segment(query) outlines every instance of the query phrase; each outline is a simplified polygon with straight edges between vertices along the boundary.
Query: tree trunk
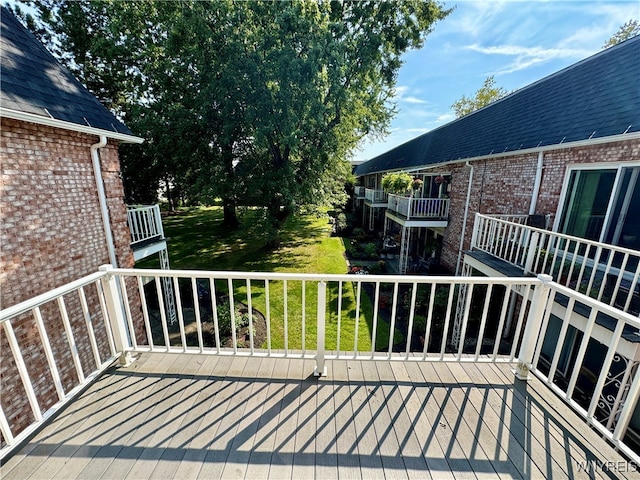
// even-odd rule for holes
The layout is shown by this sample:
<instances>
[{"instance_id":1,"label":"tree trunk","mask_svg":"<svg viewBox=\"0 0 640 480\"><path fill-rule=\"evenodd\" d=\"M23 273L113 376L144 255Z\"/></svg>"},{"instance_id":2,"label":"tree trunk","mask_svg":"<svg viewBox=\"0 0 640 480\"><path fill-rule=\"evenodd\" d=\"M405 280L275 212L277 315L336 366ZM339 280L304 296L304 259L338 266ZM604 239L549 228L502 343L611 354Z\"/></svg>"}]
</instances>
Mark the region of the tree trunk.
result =
<instances>
[{"instance_id":1,"label":"tree trunk","mask_svg":"<svg viewBox=\"0 0 640 480\"><path fill-rule=\"evenodd\" d=\"M168 203L168 207L170 211L176 210L175 209L175 208L171 192L169 177L165 177L166 195Z\"/></svg>"},{"instance_id":2,"label":"tree trunk","mask_svg":"<svg viewBox=\"0 0 640 480\"><path fill-rule=\"evenodd\" d=\"M235 229L239 227L239 221L237 217L236 208L237 204L234 193L235 173L233 165L234 156L233 155L233 140L222 144L222 158L225 168L227 191L227 195L222 195L223 207L223 216L224 214L222 225L227 228L231 229Z\"/></svg>"},{"instance_id":3,"label":"tree trunk","mask_svg":"<svg viewBox=\"0 0 640 480\"><path fill-rule=\"evenodd\" d=\"M231 229L235 229L239 227L239 221L237 217L236 206L232 200L228 199L223 199L223 220L222 225L227 228Z\"/></svg>"}]
</instances>

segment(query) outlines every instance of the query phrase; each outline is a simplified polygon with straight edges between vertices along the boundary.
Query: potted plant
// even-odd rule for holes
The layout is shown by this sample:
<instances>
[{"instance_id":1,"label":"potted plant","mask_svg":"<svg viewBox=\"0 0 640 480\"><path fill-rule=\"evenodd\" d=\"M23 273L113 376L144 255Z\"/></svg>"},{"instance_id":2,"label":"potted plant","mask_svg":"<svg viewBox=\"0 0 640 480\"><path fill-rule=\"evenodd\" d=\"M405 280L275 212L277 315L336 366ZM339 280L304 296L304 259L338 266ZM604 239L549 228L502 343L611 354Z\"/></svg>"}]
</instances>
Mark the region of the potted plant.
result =
<instances>
[{"instance_id":1,"label":"potted plant","mask_svg":"<svg viewBox=\"0 0 640 480\"><path fill-rule=\"evenodd\" d=\"M386 193L400 195L407 195L411 190L414 179L408 173L390 173L383 176L382 181L382 185L383 189Z\"/></svg>"},{"instance_id":2,"label":"potted plant","mask_svg":"<svg viewBox=\"0 0 640 480\"><path fill-rule=\"evenodd\" d=\"M447 183L447 179L442 175L439 175L435 177L434 182L437 184Z\"/></svg>"}]
</instances>

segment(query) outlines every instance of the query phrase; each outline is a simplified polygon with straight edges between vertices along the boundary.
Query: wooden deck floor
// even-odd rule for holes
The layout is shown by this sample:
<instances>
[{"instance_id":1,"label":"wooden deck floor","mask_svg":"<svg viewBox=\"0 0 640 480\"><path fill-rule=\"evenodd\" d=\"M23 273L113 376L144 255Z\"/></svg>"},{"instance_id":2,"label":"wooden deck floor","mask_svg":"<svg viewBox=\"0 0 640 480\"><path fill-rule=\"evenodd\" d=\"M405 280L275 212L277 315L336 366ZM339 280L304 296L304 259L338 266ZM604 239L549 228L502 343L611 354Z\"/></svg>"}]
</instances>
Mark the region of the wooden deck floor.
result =
<instances>
[{"instance_id":1,"label":"wooden deck floor","mask_svg":"<svg viewBox=\"0 0 640 480\"><path fill-rule=\"evenodd\" d=\"M145 354L129 367L113 369L102 377L29 443L5 463L0 471L1 479L85 478L89 479L214 478L278 479L335 478L393 479L496 478L636 478L637 473L624 473L624 460L536 379L527 384L514 380L508 366L338 361L328 362L329 376L321 379L312 377L313 362L296 360ZM579 467L585 461L622 462L609 469Z\"/></svg>"}]
</instances>

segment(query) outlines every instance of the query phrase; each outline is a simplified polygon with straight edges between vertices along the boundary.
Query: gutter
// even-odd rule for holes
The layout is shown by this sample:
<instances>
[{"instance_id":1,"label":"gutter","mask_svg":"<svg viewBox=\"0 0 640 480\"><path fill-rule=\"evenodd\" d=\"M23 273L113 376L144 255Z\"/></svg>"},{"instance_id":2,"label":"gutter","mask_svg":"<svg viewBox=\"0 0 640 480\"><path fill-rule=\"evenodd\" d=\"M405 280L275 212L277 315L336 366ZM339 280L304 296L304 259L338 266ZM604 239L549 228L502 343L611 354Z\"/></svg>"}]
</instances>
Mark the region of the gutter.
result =
<instances>
[{"instance_id":1,"label":"gutter","mask_svg":"<svg viewBox=\"0 0 640 480\"><path fill-rule=\"evenodd\" d=\"M418 170L428 168L441 167L486 159L495 159L517 155L525 155L533 153L547 152L552 151L611 143L640 139L640 131L637 132L625 133L603 137L594 138L544 146L539 146L518 150L511 150L499 153L494 153L461 159L449 160L435 163L412 166L407 169L400 167L387 170L380 170L358 174L354 175L358 178L362 176L377 173L384 173L398 171Z\"/></svg>"},{"instance_id":2,"label":"gutter","mask_svg":"<svg viewBox=\"0 0 640 480\"><path fill-rule=\"evenodd\" d=\"M463 218L462 231L460 239L459 251L456 265L456 269L455 276L459 275L460 264L461 260L464 241L468 216L470 197L473 178L474 170L474 166L467 161L465 165L471 168L469 176L468 187L464 214Z\"/></svg>"},{"instance_id":3,"label":"gutter","mask_svg":"<svg viewBox=\"0 0 640 480\"><path fill-rule=\"evenodd\" d=\"M109 214L101 168L99 149L105 147L107 144L107 138L105 135L101 135L98 143L91 145L90 149L95 179L97 188L103 226L107 243L107 247L110 261L114 268L118 268L117 259L115 252L115 246L110 225Z\"/></svg>"},{"instance_id":4,"label":"gutter","mask_svg":"<svg viewBox=\"0 0 640 480\"><path fill-rule=\"evenodd\" d=\"M143 138L123 133L117 132L114 126L114 131L106 130L94 127L74 123L43 116L4 108L0 107L0 117L13 119L72 131L111 138L117 140L128 143L140 144L144 142Z\"/></svg>"}]
</instances>

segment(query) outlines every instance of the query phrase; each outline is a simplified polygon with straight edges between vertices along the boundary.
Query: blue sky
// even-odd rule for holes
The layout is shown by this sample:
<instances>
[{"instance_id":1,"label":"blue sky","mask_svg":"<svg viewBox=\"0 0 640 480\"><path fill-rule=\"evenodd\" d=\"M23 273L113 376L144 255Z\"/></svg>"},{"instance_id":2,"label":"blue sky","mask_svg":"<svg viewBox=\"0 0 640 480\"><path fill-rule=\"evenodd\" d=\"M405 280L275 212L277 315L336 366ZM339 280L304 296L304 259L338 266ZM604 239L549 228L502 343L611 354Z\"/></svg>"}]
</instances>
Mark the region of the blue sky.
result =
<instances>
[{"instance_id":1,"label":"blue sky","mask_svg":"<svg viewBox=\"0 0 640 480\"><path fill-rule=\"evenodd\" d=\"M398 112L389 129L389 134L382 139L365 142L361 150L354 155L354 160L367 160L456 118L449 106L463 95L472 96L488 76L495 75L496 83L509 91L523 87L600 51L604 43L627 21L640 18L640 0L593 1L494 1L459 0L443 2L449 8L455 6L455 10L435 27L421 50L408 52L404 57L405 63L399 73L395 100Z\"/></svg>"}]
</instances>

